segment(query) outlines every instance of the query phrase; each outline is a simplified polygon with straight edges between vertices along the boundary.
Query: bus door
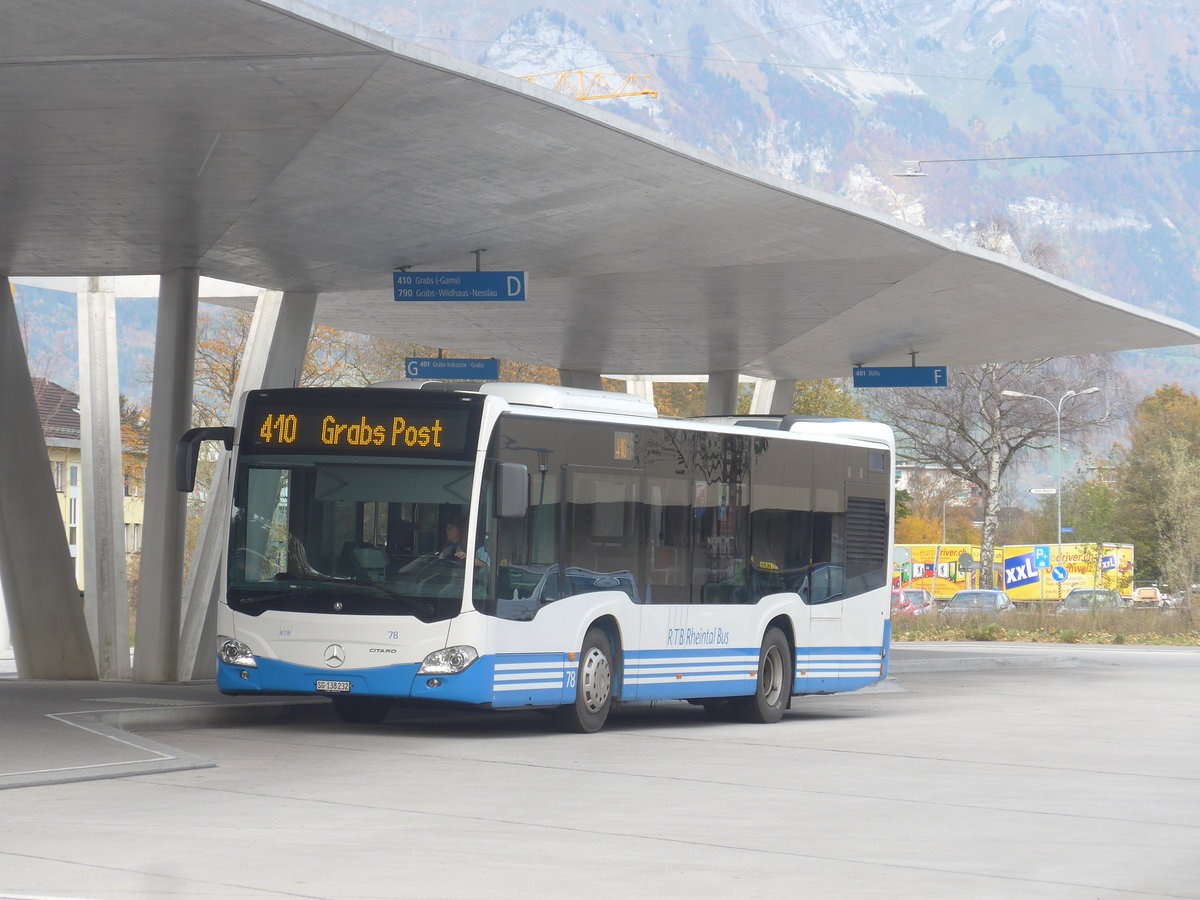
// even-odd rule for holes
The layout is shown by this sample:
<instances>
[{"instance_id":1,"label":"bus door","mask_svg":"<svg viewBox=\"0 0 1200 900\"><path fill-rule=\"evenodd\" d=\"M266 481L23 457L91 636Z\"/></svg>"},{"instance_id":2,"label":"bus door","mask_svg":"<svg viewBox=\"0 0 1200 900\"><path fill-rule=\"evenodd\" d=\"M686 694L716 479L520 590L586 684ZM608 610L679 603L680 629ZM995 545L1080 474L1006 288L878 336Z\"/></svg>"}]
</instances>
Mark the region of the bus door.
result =
<instances>
[{"instance_id":1,"label":"bus door","mask_svg":"<svg viewBox=\"0 0 1200 900\"><path fill-rule=\"evenodd\" d=\"M843 626L845 559L845 450L842 446L815 444L813 448L813 504L810 566L807 599L810 611L810 642L815 647L836 647L842 644Z\"/></svg>"}]
</instances>

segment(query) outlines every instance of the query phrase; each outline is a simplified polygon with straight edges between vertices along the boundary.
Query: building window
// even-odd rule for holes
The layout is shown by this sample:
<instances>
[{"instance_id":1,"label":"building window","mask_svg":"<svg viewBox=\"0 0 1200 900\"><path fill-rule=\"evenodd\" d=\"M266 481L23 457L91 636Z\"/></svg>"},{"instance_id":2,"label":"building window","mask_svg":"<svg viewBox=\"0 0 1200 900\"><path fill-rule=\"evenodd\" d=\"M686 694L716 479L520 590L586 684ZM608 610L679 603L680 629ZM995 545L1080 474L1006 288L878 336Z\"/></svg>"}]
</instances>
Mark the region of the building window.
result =
<instances>
[{"instance_id":1,"label":"building window","mask_svg":"<svg viewBox=\"0 0 1200 900\"><path fill-rule=\"evenodd\" d=\"M79 480L79 466L76 464L71 464L69 468L69 482L70 486L74 487L78 486Z\"/></svg>"},{"instance_id":2,"label":"building window","mask_svg":"<svg viewBox=\"0 0 1200 900\"><path fill-rule=\"evenodd\" d=\"M68 521L68 544L73 547L77 545L78 507L78 500L74 497L69 498ZM72 466L73 471L78 467Z\"/></svg>"},{"instance_id":3,"label":"building window","mask_svg":"<svg viewBox=\"0 0 1200 900\"><path fill-rule=\"evenodd\" d=\"M125 523L125 549L127 554L140 552L141 530L141 523Z\"/></svg>"},{"instance_id":4,"label":"building window","mask_svg":"<svg viewBox=\"0 0 1200 900\"><path fill-rule=\"evenodd\" d=\"M65 472L65 463L59 459L51 461L52 474L55 490L59 492L63 491L63 483Z\"/></svg>"},{"instance_id":5,"label":"building window","mask_svg":"<svg viewBox=\"0 0 1200 900\"><path fill-rule=\"evenodd\" d=\"M144 482L144 467L133 464L126 464L123 468L124 494L128 497L138 497L142 495Z\"/></svg>"}]
</instances>

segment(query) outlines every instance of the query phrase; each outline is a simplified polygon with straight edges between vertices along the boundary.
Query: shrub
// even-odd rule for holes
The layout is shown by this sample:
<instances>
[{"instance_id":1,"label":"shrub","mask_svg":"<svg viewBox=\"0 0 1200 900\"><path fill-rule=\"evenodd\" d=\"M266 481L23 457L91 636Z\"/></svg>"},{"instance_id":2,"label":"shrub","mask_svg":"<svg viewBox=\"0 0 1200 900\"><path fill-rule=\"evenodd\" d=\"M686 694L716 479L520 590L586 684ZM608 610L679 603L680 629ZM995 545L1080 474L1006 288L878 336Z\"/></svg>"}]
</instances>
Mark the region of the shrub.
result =
<instances>
[{"instance_id":1,"label":"shrub","mask_svg":"<svg viewBox=\"0 0 1200 900\"><path fill-rule=\"evenodd\" d=\"M892 621L892 637L898 641L1007 641L1077 643L1144 644L1200 646L1200 627L1192 616L1174 611L1131 609L1096 611L1075 615L1058 615L1054 603L1023 602L1018 609L1001 615L998 619L982 616L954 617L928 614L914 617L898 617Z\"/></svg>"},{"instance_id":2,"label":"shrub","mask_svg":"<svg viewBox=\"0 0 1200 900\"><path fill-rule=\"evenodd\" d=\"M967 636L967 640L982 641L994 641L1003 639L1003 630L998 623L988 623L968 631Z\"/></svg>"}]
</instances>

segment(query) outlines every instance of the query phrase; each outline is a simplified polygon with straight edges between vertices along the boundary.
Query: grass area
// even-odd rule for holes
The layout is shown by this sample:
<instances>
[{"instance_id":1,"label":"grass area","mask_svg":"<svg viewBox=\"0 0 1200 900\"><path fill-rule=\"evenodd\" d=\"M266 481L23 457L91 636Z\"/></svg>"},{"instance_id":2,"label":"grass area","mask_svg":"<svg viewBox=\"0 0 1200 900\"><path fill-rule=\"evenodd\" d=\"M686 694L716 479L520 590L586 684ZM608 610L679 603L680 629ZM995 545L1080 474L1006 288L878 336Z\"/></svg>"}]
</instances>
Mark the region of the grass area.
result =
<instances>
[{"instance_id":1,"label":"grass area","mask_svg":"<svg viewBox=\"0 0 1200 900\"><path fill-rule=\"evenodd\" d=\"M927 614L918 616L898 616L892 618L892 639L898 641L993 641L1200 646L1200 616L1193 610L1168 611L1133 609L1094 611L1064 615L1056 614L1056 605L1031 603L998 616L973 615L964 617Z\"/></svg>"}]
</instances>

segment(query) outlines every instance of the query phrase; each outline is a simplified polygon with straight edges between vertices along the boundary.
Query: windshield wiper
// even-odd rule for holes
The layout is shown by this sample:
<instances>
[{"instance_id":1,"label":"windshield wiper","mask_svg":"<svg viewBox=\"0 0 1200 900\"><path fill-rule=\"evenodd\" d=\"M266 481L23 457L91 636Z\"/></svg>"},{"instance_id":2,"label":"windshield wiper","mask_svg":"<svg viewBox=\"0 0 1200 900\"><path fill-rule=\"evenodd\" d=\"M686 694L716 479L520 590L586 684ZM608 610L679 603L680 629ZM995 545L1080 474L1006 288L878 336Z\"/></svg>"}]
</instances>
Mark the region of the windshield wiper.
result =
<instances>
[{"instance_id":1,"label":"windshield wiper","mask_svg":"<svg viewBox=\"0 0 1200 900\"><path fill-rule=\"evenodd\" d=\"M392 590L376 582L368 581L360 581L354 583L356 587L366 587L371 588L386 597L404 604L417 613L432 617L435 611L433 604L424 601Z\"/></svg>"},{"instance_id":2,"label":"windshield wiper","mask_svg":"<svg viewBox=\"0 0 1200 900\"><path fill-rule=\"evenodd\" d=\"M279 590L263 592L248 591L242 596L232 596L228 599L243 605L252 605L314 593L318 588L312 585L293 584L286 590Z\"/></svg>"},{"instance_id":3,"label":"windshield wiper","mask_svg":"<svg viewBox=\"0 0 1200 900\"><path fill-rule=\"evenodd\" d=\"M313 583L295 583L285 590L274 590L262 592L244 589L245 593L240 596L231 592L230 601L241 606L254 606L281 600L287 600L328 592L332 589L348 597L360 594L361 589L368 588L387 598L398 602L420 617L432 619L436 611L434 605L423 600L393 591L377 583L366 581L339 580Z\"/></svg>"}]
</instances>

